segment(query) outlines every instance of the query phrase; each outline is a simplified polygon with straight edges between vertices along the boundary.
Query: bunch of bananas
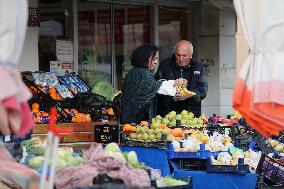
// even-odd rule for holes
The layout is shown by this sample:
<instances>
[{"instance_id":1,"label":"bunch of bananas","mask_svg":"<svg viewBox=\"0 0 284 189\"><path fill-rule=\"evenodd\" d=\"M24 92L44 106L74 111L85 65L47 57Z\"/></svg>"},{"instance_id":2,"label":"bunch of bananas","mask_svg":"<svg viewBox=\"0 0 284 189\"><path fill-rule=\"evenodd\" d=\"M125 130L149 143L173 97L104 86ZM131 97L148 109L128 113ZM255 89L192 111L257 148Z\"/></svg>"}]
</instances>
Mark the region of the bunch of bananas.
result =
<instances>
[{"instance_id":1,"label":"bunch of bananas","mask_svg":"<svg viewBox=\"0 0 284 189\"><path fill-rule=\"evenodd\" d=\"M178 86L176 87L177 91L178 92L183 96L190 96L190 97L195 95L197 94L193 92L188 90L185 86Z\"/></svg>"}]
</instances>

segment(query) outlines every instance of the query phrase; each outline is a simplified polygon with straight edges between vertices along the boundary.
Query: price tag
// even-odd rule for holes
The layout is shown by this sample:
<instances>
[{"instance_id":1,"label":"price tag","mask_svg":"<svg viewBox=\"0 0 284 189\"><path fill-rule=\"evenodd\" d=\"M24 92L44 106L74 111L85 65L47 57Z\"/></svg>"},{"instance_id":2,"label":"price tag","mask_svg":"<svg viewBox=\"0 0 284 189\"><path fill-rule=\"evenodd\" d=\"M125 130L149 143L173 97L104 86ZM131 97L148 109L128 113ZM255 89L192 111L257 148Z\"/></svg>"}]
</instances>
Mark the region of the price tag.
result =
<instances>
[{"instance_id":1,"label":"price tag","mask_svg":"<svg viewBox=\"0 0 284 189\"><path fill-rule=\"evenodd\" d=\"M9 135L5 135L4 140L4 142L10 142L11 140L11 136Z\"/></svg>"},{"instance_id":2,"label":"price tag","mask_svg":"<svg viewBox=\"0 0 284 189\"><path fill-rule=\"evenodd\" d=\"M94 135L95 137L95 142L101 143L105 143L103 144L114 142L119 143L119 125L112 125L105 123L101 123L103 124L99 124L95 125Z\"/></svg>"}]
</instances>

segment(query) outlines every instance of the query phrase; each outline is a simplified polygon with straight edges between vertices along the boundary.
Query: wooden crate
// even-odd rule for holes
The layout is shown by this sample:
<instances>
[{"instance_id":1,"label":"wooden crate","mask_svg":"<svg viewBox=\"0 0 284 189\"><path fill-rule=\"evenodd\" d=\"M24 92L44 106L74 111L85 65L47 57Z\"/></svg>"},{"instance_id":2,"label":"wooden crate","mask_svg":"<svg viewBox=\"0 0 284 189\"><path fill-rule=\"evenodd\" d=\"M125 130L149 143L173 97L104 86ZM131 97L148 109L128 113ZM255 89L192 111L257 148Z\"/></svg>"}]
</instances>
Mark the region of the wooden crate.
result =
<instances>
[{"instance_id":1,"label":"wooden crate","mask_svg":"<svg viewBox=\"0 0 284 189\"><path fill-rule=\"evenodd\" d=\"M59 142L62 143L69 143L88 142L94 142L95 140L94 133L95 125L98 124L102 124L102 123L102 122L94 122L90 123L60 123L55 125L56 128L67 129L72 129L74 133L70 134L60 134L59 137ZM47 138L48 126L48 124L36 124L32 132L32 136L38 136L42 138ZM118 122L104 122L103 123L107 124L118 124Z\"/></svg>"}]
</instances>

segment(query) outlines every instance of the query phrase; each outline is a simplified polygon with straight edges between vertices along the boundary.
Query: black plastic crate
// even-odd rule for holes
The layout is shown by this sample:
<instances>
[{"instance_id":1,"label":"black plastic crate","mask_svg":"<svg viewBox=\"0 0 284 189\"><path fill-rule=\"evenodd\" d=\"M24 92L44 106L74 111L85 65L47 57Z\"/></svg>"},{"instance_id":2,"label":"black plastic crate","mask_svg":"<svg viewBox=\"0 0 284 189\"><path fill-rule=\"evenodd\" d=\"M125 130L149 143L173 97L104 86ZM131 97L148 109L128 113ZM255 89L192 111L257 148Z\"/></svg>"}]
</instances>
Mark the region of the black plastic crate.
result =
<instances>
[{"instance_id":1,"label":"black plastic crate","mask_svg":"<svg viewBox=\"0 0 284 189\"><path fill-rule=\"evenodd\" d=\"M269 180L265 178L262 176L258 176L256 187L255 189L283 189L284 187L283 185L276 185Z\"/></svg>"},{"instance_id":2,"label":"black plastic crate","mask_svg":"<svg viewBox=\"0 0 284 189\"><path fill-rule=\"evenodd\" d=\"M211 160L208 158L207 160L206 171L210 173L231 173L244 174L249 172L249 166L246 164L244 164L244 160L243 158L239 158L238 161L238 165L232 166L234 165L213 165L211 164Z\"/></svg>"},{"instance_id":3,"label":"black plastic crate","mask_svg":"<svg viewBox=\"0 0 284 189\"><path fill-rule=\"evenodd\" d=\"M180 170L187 170L198 171L202 171L206 170L206 160L202 159L181 159L177 160L179 161L179 166Z\"/></svg>"},{"instance_id":4,"label":"black plastic crate","mask_svg":"<svg viewBox=\"0 0 284 189\"><path fill-rule=\"evenodd\" d=\"M270 153L277 154L276 152L271 145L268 140L258 133L255 133L252 138L256 143L262 152L263 153L267 155Z\"/></svg>"},{"instance_id":5,"label":"black plastic crate","mask_svg":"<svg viewBox=\"0 0 284 189\"><path fill-rule=\"evenodd\" d=\"M274 183L278 185L284 185L284 159L279 159L277 160L270 157L262 153L262 154L257 167L256 172L264 177L268 179Z\"/></svg>"},{"instance_id":6,"label":"black plastic crate","mask_svg":"<svg viewBox=\"0 0 284 189\"><path fill-rule=\"evenodd\" d=\"M238 136L235 136L233 139L235 147L242 149L243 151L247 151L249 148L250 142L252 139L253 138L249 135L242 135Z\"/></svg>"}]
</instances>

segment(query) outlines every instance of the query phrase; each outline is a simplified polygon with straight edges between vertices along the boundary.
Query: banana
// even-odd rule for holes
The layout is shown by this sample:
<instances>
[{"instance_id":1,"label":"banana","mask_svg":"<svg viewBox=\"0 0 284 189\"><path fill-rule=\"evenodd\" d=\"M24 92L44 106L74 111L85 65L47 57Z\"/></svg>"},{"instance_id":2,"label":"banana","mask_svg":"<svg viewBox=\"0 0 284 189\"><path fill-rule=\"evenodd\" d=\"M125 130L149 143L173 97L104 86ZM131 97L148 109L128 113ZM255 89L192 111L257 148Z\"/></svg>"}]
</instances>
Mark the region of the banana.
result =
<instances>
[{"instance_id":1,"label":"banana","mask_svg":"<svg viewBox=\"0 0 284 189\"><path fill-rule=\"evenodd\" d=\"M183 91L181 86L177 86L176 88L177 92L178 92L182 95L180 96L184 96L185 95L184 91Z\"/></svg>"},{"instance_id":2,"label":"banana","mask_svg":"<svg viewBox=\"0 0 284 189\"><path fill-rule=\"evenodd\" d=\"M181 95L182 96L193 96L197 94L193 92L188 90L186 87L182 86L178 86L176 87L177 93L178 91Z\"/></svg>"},{"instance_id":3,"label":"banana","mask_svg":"<svg viewBox=\"0 0 284 189\"><path fill-rule=\"evenodd\" d=\"M183 90L187 97L188 96L193 96L197 94L193 92L188 90L186 87L182 87L182 92Z\"/></svg>"}]
</instances>

